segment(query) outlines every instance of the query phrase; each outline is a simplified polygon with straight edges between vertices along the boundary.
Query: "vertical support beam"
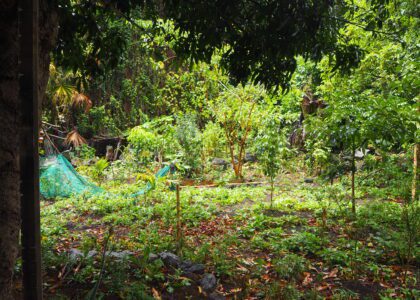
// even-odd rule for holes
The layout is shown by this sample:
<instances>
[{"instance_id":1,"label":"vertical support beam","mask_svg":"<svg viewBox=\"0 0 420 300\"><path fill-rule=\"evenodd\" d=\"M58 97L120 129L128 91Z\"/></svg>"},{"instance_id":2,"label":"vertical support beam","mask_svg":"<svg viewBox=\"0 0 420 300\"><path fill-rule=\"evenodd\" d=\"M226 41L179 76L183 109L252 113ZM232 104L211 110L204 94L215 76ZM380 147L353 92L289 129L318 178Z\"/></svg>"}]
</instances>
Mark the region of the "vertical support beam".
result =
<instances>
[{"instance_id":1,"label":"vertical support beam","mask_svg":"<svg viewBox=\"0 0 420 300\"><path fill-rule=\"evenodd\" d=\"M38 300L42 299L41 251L40 240L40 220L39 175L38 136L39 132L38 101L38 27L39 4L38 0L20 0L19 32L20 34L20 64L19 68L20 76L20 100L21 108L20 155L21 201L21 233L23 276L23 293L24 299L33 299Z\"/></svg>"}]
</instances>

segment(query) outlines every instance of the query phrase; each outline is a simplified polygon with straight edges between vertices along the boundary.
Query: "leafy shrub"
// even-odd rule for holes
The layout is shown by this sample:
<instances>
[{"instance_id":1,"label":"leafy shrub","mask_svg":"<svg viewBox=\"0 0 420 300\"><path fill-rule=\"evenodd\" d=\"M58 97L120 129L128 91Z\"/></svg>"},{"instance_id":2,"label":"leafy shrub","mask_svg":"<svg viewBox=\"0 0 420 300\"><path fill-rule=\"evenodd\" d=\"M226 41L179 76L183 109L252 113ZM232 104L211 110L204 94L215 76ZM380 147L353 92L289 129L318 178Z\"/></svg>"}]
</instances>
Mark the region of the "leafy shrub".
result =
<instances>
[{"instance_id":1,"label":"leafy shrub","mask_svg":"<svg viewBox=\"0 0 420 300\"><path fill-rule=\"evenodd\" d=\"M308 254L317 254L323 247L326 242L324 239L312 233L308 232L301 232L283 241L283 246L287 249L291 251L298 252L305 252Z\"/></svg>"},{"instance_id":2,"label":"leafy shrub","mask_svg":"<svg viewBox=\"0 0 420 300\"><path fill-rule=\"evenodd\" d=\"M348 252L339 250L335 248L324 248L326 249L322 250L320 255L324 261L326 261L328 264L333 265L348 266L349 264L350 259L349 254Z\"/></svg>"},{"instance_id":3,"label":"leafy shrub","mask_svg":"<svg viewBox=\"0 0 420 300\"><path fill-rule=\"evenodd\" d=\"M136 126L130 130L129 134L127 139L130 145L134 150L137 158L140 162L144 163L149 162L156 149L157 145L157 138L155 134L143 128L143 126Z\"/></svg>"},{"instance_id":4,"label":"leafy shrub","mask_svg":"<svg viewBox=\"0 0 420 300\"><path fill-rule=\"evenodd\" d=\"M77 156L83 160L87 160L92 159L95 157L95 150L94 148L89 146L86 144L82 144L82 145L76 148L75 151L77 154Z\"/></svg>"},{"instance_id":5,"label":"leafy shrub","mask_svg":"<svg viewBox=\"0 0 420 300\"><path fill-rule=\"evenodd\" d=\"M262 112L257 104L263 102L267 97L265 91L262 86L244 85L240 85L231 89L226 89L216 100L212 105L213 114L216 121L223 129L228 143L229 149L230 159L232 163L236 178L242 178L243 174L242 169L243 165L243 161L246 151L248 145L251 131L257 128L262 118Z\"/></svg>"},{"instance_id":6,"label":"leafy shrub","mask_svg":"<svg viewBox=\"0 0 420 300\"><path fill-rule=\"evenodd\" d=\"M218 276L232 276L235 269L236 263L235 259L232 257L230 257L226 254L229 253L228 248L228 246L224 244L223 243L220 247L216 248L215 247L211 253L211 257L213 262L214 263L216 272Z\"/></svg>"},{"instance_id":7,"label":"leafy shrub","mask_svg":"<svg viewBox=\"0 0 420 300\"><path fill-rule=\"evenodd\" d=\"M271 187L270 204L271 208L273 205L273 201L274 183L275 179L281 170L283 164L282 159L287 152L285 136L284 135L284 131L281 130L280 117L274 109L268 113L263 122L262 128L257 137L257 150L259 155L259 159L264 175L269 178Z\"/></svg>"},{"instance_id":8,"label":"leafy shrub","mask_svg":"<svg viewBox=\"0 0 420 300\"><path fill-rule=\"evenodd\" d=\"M176 130L175 126L173 124L174 118L170 116L163 116L143 124L142 127L146 130L155 134L156 138L155 146L156 146L155 152L157 152L159 160L162 161L166 157L172 160L179 150L180 147L175 136Z\"/></svg>"},{"instance_id":9,"label":"leafy shrub","mask_svg":"<svg viewBox=\"0 0 420 300\"><path fill-rule=\"evenodd\" d=\"M203 150L203 154L206 159L213 157L223 157L223 148L226 142L223 130L218 123L209 122L203 131L202 136Z\"/></svg>"},{"instance_id":10,"label":"leafy shrub","mask_svg":"<svg viewBox=\"0 0 420 300\"><path fill-rule=\"evenodd\" d=\"M92 169L91 170L91 176L95 181L99 181L103 179L105 169L109 166L109 162L106 159L102 158L101 158L94 164Z\"/></svg>"},{"instance_id":11,"label":"leafy shrub","mask_svg":"<svg viewBox=\"0 0 420 300\"><path fill-rule=\"evenodd\" d=\"M280 226L283 222L281 220L277 220L274 218L268 217L262 214L258 214L258 215L250 217L250 219L248 216L249 223L245 226L242 227L239 231L239 232L242 236L246 238L250 238L254 235L259 231L261 231L272 228L276 228ZM274 232L278 235L280 229Z\"/></svg>"},{"instance_id":12,"label":"leafy shrub","mask_svg":"<svg viewBox=\"0 0 420 300\"><path fill-rule=\"evenodd\" d=\"M92 107L88 113L84 113L77 116L77 125L78 131L83 137L88 138L103 133L117 134L120 133L114 121L111 116L110 112L105 109L105 106L98 106L96 107Z\"/></svg>"},{"instance_id":13,"label":"leafy shrub","mask_svg":"<svg viewBox=\"0 0 420 300\"><path fill-rule=\"evenodd\" d=\"M300 280L304 271L306 270L307 264L306 259L298 255L294 254L286 254L283 258L274 260L273 265L274 269L279 277L286 280Z\"/></svg>"},{"instance_id":14,"label":"leafy shrub","mask_svg":"<svg viewBox=\"0 0 420 300\"><path fill-rule=\"evenodd\" d=\"M183 162L186 175L190 177L201 168L201 151L202 145L201 134L196 124L196 120L195 116L191 115L185 115L177 118L177 124L175 136L181 147L181 153Z\"/></svg>"}]
</instances>

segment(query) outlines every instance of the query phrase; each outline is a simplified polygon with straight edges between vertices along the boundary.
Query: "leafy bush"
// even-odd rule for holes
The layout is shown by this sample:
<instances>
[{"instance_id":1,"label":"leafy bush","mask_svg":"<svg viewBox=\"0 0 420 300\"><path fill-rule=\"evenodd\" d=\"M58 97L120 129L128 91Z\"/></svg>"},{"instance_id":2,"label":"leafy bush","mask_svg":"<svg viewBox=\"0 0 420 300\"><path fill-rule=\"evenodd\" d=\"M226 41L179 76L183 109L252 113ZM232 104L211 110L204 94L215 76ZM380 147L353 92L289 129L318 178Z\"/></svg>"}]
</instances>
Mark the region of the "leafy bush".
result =
<instances>
[{"instance_id":1,"label":"leafy bush","mask_svg":"<svg viewBox=\"0 0 420 300\"><path fill-rule=\"evenodd\" d=\"M95 150L94 148L89 146L86 144L82 144L82 145L76 148L73 154L75 157L77 154L77 157L83 160L87 160L95 158Z\"/></svg>"},{"instance_id":2,"label":"leafy bush","mask_svg":"<svg viewBox=\"0 0 420 300\"><path fill-rule=\"evenodd\" d=\"M128 140L129 144L134 150L137 158L140 162L145 163L150 161L157 147L157 142L158 140L155 134L143 128L143 126L136 126L130 130L127 140Z\"/></svg>"},{"instance_id":3,"label":"leafy bush","mask_svg":"<svg viewBox=\"0 0 420 300\"><path fill-rule=\"evenodd\" d=\"M209 122L204 129L202 134L203 150L203 154L206 159L214 157L222 157L224 152L224 148L226 141L223 130L217 123Z\"/></svg>"},{"instance_id":4,"label":"leafy bush","mask_svg":"<svg viewBox=\"0 0 420 300\"><path fill-rule=\"evenodd\" d=\"M263 122L262 127L257 137L257 151L259 155L259 160L264 174L269 178L271 187L270 204L271 208L273 205L273 201L274 183L275 179L282 169L282 160L287 152L285 136L283 131L281 130L280 117L273 108L268 114Z\"/></svg>"},{"instance_id":5,"label":"leafy bush","mask_svg":"<svg viewBox=\"0 0 420 300\"><path fill-rule=\"evenodd\" d=\"M302 232L284 240L283 244L288 250L296 252L304 252L308 254L317 254L322 249L326 242L324 239L312 233L308 232Z\"/></svg>"},{"instance_id":6,"label":"leafy bush","mask_svg":"<svg viewBox=\"0 0 420 300\"><path fill-rule=\"evenodd\" d=\"M120 132L115 123L111 115L110 111L106 111L105 106L99 106L95 107L92 107L87 114L85 113L77 115L77 125L78 131L83 137L88 138L100 134L106 134L104 133L113 134L119 134Z\"/></svg>"},{"instance_id":7,"label":"leafy bush","mask_svg":"<svg viewBox=\"0 0 420 300\"><path fill-rule=\"evenodd\" d=\"M286 254L283 258L277 259L273 261L273 265L274 269L279 277L288 281L293 280L300 280L305 269L306 271L307 265L306 259L298 255L294 254Z\"/></svg>"},{"instance_id":8,"label":"leafy bush","mask_svg":"<svg viewBox=\"0 0 420 300\"><path fill-rule=\"evenodd\" d=\"M100 181L103 179L104 174L104 170L109 166L109 162L105 159L101 158L94 164L92 169L91 170L91 176L94 180L99 182Z\"/></svg>"},{"instance_id":9,"label":"leafy bush","mask_svg":"<svg viewBox=\"0 0 420 300\"><path fill-rule=\"evenodd\" d=\"M261 86L245 85L239 85L234 88L227 88L216 100L212 105L213 114L217 122L223 129L228 143L230 158L233 165L233 169L237 178L243 178L242 170L243 161L249 141L250 132L257 127L261 120L261 113L258 104L264 101L266 97L265 91Z\"/></svg>"},{"instance_id":10,"label":"leafy bush","mask_svg":"<svg viewBox=\"0 0 420 300\"><path fill-rule=\"evenodd\" d=\"M166 159L173 160L179 151L180 147L175 136L176 130L175 126L173 124L174 118L170 116L162 116L145 123L141 126L146 130L154 133L156 137L156 150L159 161L161 163Z\"/></svg>"},{"instance_id":11,"label":"leafy bush","mask_svg":"<svg viewBox=\"0 0 420 300\"><path fill-rule=\"evenodd\" d=\"M185 172L188 177L191 177L193 174L201 169L201 152L202 146L201 133L198 128L196 124L196 120L195 116L191 115L185 115L177 118L177 124L175 136L181 147L181 151L182 159L184 166Z\"/></svg>"}]
</instances>

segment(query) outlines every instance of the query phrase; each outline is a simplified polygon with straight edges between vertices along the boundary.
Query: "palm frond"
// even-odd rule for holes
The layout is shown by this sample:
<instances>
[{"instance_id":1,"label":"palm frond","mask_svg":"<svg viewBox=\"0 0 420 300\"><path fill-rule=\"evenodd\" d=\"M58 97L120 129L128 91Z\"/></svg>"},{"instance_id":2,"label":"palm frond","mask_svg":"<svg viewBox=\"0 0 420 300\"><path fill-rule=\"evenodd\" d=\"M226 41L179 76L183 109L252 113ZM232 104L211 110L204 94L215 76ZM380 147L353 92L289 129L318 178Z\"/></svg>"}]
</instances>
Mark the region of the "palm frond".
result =
<instances>
[{"instance_id":1,"label":"palm frond","mask_svg":"<svg viewBox=\"0 0 420 300\"><path fill-rule=\"evenodd\" d=\"M73 95L72 100L72 106L75 108L83 108L86 113L89 112L89 111L92 106L92 102L88 96L82 93L75 92Z\"/></svg>"},{"instance_id":2,"label":"palm frond","mask_svg":"<svg viewBox=\"0 0 420 300\"><path fill-rule=\"evenodd\" d=\"M54 87L53 92L53 98L55 101L55 103L64 104L68 104L70 103L72 98L75 91L75 87L72 85L65 83L61 83L61 84Z\"/></svg>"},{"instance_id":3,"label":"palm frond","mask_svg":"<svg viewBox=\"0 0 420 300\"><path fill-rule=\"evenodd\" d=\"M64 141L64 143L66 146L73 145L75 148L79 147L84 144L88 144L87 143L86 139L81 136L76 129L75 129L70 132L67 135Z\"/></svg>"}]
</instances>

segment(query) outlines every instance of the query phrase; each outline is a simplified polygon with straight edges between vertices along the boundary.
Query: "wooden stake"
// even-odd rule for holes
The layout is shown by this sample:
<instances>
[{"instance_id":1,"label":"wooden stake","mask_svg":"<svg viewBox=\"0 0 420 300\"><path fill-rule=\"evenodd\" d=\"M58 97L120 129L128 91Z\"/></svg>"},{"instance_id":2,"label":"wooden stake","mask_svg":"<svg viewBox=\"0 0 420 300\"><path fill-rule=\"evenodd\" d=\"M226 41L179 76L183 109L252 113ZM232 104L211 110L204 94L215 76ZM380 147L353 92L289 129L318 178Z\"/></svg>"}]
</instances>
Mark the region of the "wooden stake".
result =
<instances>
[{"instance_id":1,"label":"wooden stake","mask_svg":"<svg viewBox=\"0 0 420 300\"><path fill-rule=\"evenodd\" d=\"M181 213L180 194L180 188L179 184L176 184L176 216L177 220L176 231L176 239L177 249L177 253L180 257L182 254L182 230Z\"/></svg>"},{"instance_id":2,"label":"wooden stake","mask_svg":"<svg viewBox=\"0 0 420 300\"><path fill-rule=\"evenodd\" d=\"M419 148L419 144L415 144L414 146L413 161L413 169L412 188L412 202L415 202L416 200L417 189L418 181L417 169L418 167L418 161L420 154Z\"/></svg>"},{"instance_id":3,"label":"wooden stake","mask_svg":"<svg viewBox=\"0 0 420 300\"><path fill-rule=\"evenodd\" d=\"M271 183L270 198L270 209L274 208L273 207L273 201L274 185L274 180L272 180Z\"/></svg>"},{"instance_id":4,"label":"wooden stake","mask_svg":"<svg viewBox=\"0 0 420 300\"><path fill-rule=\"evenodd\" d=\"M353 146L352 154L351 171L351 194L352 208L352 212L354 218L356 215L356 208L355 189L355 174L356 170L355 159L355 147Z\"/></svg>"}]
</instances>

